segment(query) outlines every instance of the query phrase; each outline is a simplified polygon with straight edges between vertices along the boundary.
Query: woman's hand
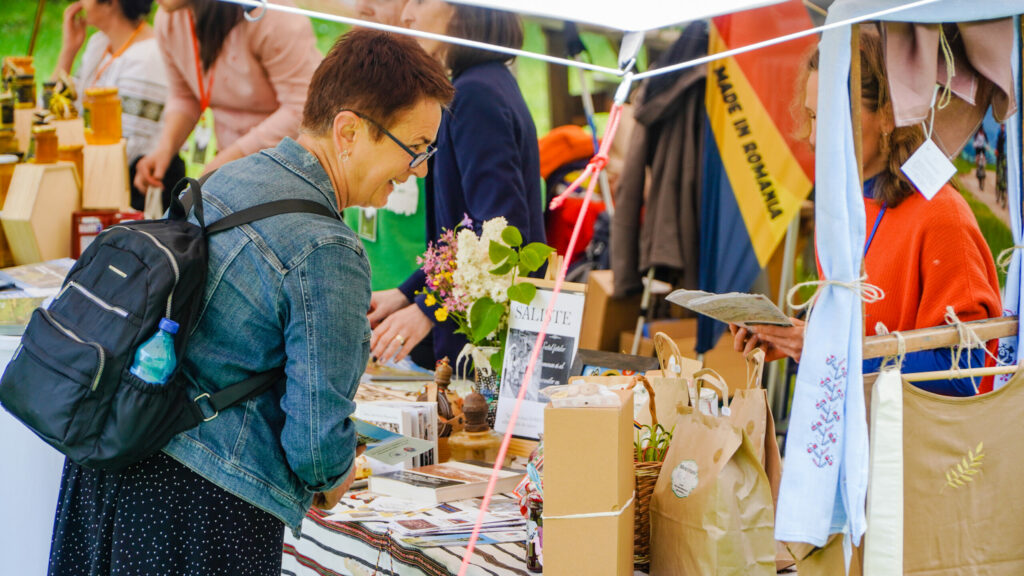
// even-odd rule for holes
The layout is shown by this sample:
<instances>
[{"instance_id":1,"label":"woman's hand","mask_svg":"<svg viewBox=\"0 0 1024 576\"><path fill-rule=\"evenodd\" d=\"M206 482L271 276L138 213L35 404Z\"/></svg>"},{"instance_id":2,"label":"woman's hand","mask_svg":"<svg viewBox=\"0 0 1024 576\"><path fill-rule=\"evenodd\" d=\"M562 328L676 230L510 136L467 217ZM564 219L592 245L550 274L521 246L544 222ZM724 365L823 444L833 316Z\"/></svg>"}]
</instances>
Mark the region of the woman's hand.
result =
<instances>
[{"instance_id":1,"label":"woman's hand","mask_svg":"<svg viewBox=\"0 0 1024 576\"><path fill-rule=\"evenodd\" d=\"M789 318L793 325L789 327L766 325L755 325L743 327L730 323L729 327L734 339L734 350L746 354L758 347L762 348L765 352L765 362L772 361L787 357L791 358L799 362L801 357L806 322L795 318Z\"/></svg>"},{"instance_id":2,"label":"woman's hand","mask_svg":"<svg viewBox=\"0 0 1024 576\"><path fill-rule=\"evenodd\" d=\"M135 188L138 190L144 191L151 187L163 188L163 179L171 160L170 156L157 149L142 157L136 165L136 175L133 183Z\"/></svg>"},{"instance_id":3,"label":"woman's hand","mask_svg":"<svg viewBox=\"0 0 1024 576\"><path fill-rule=\"evenodd\" d=\"M74 2L63 11L62 32L62 42L53 79L57 78L59 70L70 74L73 63L86 38L86 25L83 12L84 8L81 2Z\"/></svg>"},{"instance_id":4,"label":"woman's hand","mask_svg":"<svg viewBox=\"0 0 1024 576\"><path fill-rule=\"evenodd\" d=\"M388 316L373 331L371 339L371 353L380 363L388 362L390 358L397 362L404 358L429 333L433 326L432 320L423 313L417 305L411 304Z\"/></svg>"},{"instance_id":5,"label":"woman's hand","mask_svg":"<svg viewBox=\"0 0 1024 576\"><path fill-rule=\"evenodd\" d=\"M403 293L396 288L372 292L370 308L368 315L371 327L375 329L385 318L410 304Z\"/></svg>"},{"instance_id":6,"label":"woman's hand","mask_svg":"<svg viewBox=\"0 0 1024 576\"><path fill-rule=\"evenodd\" d=\"M313 506L323 510L332 510L351 486L355 479L356 467L353 461L352 470L343 483L333 489L326 492L319 492L314 495ZM356 458L365 451L365 446L358 446L356 452Z\"/></svg>"}]
</instances>

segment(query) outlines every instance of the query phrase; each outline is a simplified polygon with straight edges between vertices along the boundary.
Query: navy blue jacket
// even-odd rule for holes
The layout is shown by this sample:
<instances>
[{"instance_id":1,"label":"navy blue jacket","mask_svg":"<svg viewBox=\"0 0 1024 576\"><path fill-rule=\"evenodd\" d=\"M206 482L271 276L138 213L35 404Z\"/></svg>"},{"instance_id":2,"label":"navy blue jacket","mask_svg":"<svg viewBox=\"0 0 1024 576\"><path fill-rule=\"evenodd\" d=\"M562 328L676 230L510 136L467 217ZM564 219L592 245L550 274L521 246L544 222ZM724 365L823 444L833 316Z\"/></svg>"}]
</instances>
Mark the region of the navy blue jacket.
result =
<instances>
[{"instance_id":1,"label":"navy blue jacket","mask_svg":"<svg viewBox=\"0 0 1024 576\"><path fill-rule=\"evenodd\" d=\"M449 110L445 111L438 135L437 150L431 170L432 185L427 192L427 237L435 241L444 229L452 229L468 214L479 234L483 221L500 216L519 229L526 243L545 241L538 144L535 125L514 77L505 65L497 61L470 67L454 79L455 96ZM448 356L453 362L466 342L465 337L454 333L454 323L435 324L433 333L435 357ZM415 292L423 288L426 276L418 270L398 288L411 301L416 300L429 318L434 319Z\"/></svg>"}]
</instances>

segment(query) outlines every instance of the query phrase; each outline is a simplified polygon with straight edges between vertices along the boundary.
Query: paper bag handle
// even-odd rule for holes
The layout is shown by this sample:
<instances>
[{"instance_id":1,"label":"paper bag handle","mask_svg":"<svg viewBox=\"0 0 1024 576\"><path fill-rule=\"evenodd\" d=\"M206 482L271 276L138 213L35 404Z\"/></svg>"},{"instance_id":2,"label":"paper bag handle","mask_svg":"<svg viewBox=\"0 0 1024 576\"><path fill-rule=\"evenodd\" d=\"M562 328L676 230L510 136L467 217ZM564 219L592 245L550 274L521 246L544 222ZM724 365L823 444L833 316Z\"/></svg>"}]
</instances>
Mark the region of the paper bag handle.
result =
<instances>
[{"instance_id":1,"label":"paper bag handle","mask_svg":"<svg viewBox=\"0 0 1024 576\"><path fill-rule=\"evenodd\" d=\"M682 368L682 355L676 343L666 334L662 332L657 332L654 337L654 344L660 367L664 375L677 378L678 374L669 372L670 360L674 357L676 366L680 369Z\"/></svg>"},{"instance_id":2,"label":"paper bag handle","mask_svg":"<svg viewBox=\"0 0 1024 576\"><path fill-rule=\"evenodd\" d=\"M728 386L719 374L713 369L707 368L699 371L694 374L696 397L691 399L692 404L696 409L700 396L700 391L703 385L706 384L717 391L721 397L724 409L729 407Z\"/></svg>"},{"instance_id":3,"label":"paper bag handle","mask_svg":"<svg viewBox=\"0 0 1024 576\"><path fill-rule=\"evenodd\" d=\"M747 389L759 389L761 384L765 357L765 353L763 349L759 348L758 347L745 354L747 373Z\"/></svg>"},{"instance_id":4,"label":"paper bag handle","mask_svg":"<svg viewBox=\"0 0 1024 576\"><path fill-rule=\"evenodd\" d=\"M641 375L635 375L631 383L628 385L627 390L633 390L638 382L643 384L649 395L649 407L651 418L651 424L652 428L658 425L655 402L655 393L653 387L645 376Z\"/></svg>"}]
</instances>

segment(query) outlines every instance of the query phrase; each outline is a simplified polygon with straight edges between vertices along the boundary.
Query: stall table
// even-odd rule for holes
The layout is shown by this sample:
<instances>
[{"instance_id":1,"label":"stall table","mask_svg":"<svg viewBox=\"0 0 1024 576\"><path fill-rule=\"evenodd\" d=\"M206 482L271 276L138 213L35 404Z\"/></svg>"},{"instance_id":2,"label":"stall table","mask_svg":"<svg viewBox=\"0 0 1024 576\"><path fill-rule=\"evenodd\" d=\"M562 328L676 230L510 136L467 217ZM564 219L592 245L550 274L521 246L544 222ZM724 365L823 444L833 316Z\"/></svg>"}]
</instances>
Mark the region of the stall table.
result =
<instances>
[{"instance_id":1,"label":"stall table","mask_svg":"<svg viewBox=\"0 0 1024 576\"><path fill-rule=\"evenodd\" d=\"M290 530L286 531L282 567L282 574L293 576L322 576L326 575L367 576L374 574L402 576L420 575L441 576L457 574L466 548L461 546L422 548L407 546L389 536L385 523L335 522L324 520L330 513L312 508L302 523L301 537L295 538ZM476 576L529 575L525 563L525 542L477 546L466 574Z\"/></svg>"}]
</instances>

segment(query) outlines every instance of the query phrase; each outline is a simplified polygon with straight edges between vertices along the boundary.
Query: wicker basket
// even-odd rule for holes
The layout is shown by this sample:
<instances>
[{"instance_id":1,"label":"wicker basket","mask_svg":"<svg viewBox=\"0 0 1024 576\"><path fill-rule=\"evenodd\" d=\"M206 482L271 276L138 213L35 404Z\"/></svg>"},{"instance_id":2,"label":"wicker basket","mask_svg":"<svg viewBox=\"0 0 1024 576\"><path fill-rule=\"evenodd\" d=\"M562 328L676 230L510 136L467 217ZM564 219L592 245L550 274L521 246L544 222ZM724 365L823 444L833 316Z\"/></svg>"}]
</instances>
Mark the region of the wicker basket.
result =
<instances>
[{"instance_id":1,"label":"wicker basket","mask_svg":"<svg viewBox=\"0 0 1024 576\"><path fill-rule=\"evenodd\" d=\"M659 461L649 462L634 462L635 492L634 534L634 567L646 571L650 561L650 502L663 462ZM637 376L630 385L630 389L634 388L638 382L642 383L647 390L650 397L649 405L652 423L652 427L658 424L655 406L654 391L647 379L642 376Z\"/></svg>"}]
</instances>

